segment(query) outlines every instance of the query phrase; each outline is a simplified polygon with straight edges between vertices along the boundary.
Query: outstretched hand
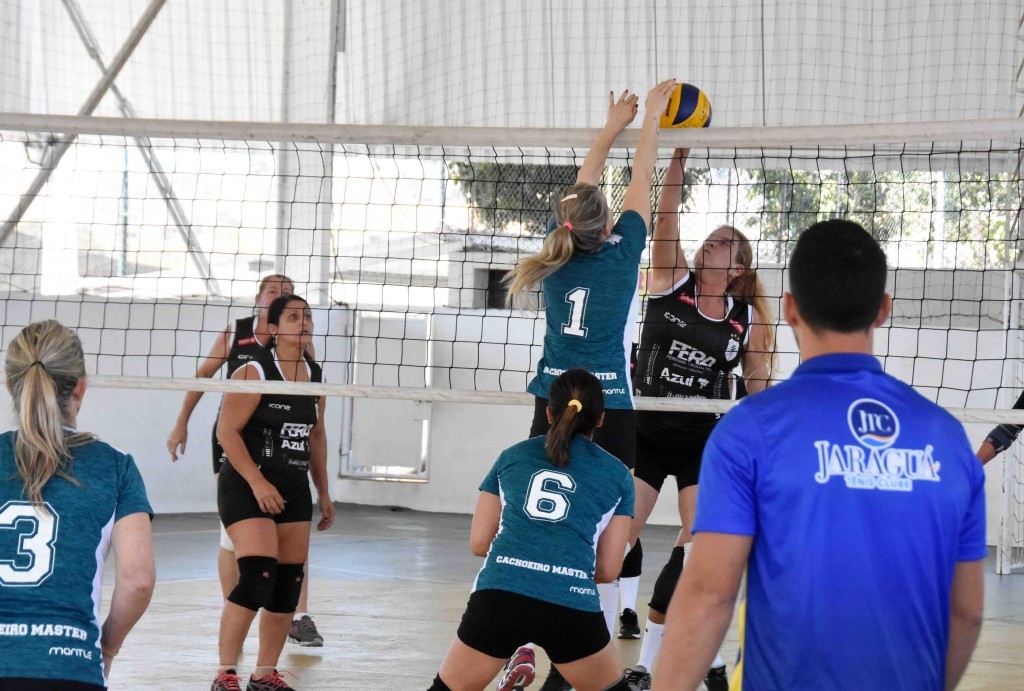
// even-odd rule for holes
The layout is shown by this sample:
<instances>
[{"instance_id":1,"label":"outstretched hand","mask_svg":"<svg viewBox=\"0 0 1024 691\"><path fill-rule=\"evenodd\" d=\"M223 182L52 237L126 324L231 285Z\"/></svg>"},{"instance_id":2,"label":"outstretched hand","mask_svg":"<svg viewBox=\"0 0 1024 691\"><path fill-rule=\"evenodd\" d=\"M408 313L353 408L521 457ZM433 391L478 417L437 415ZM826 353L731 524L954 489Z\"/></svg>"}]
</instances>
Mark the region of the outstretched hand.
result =
<instances>
[{"instance_id":1,"label":"outstretched hand","mask_svg":"<svg viewBox=\"0 0 1024 691\"><path fill-rule=\"evenodd\" d=\"M676 84L676 79L669 79L659 83L652 88L648 94L645 103L646 114L649 116L660 116L665 110L668 104Z\"/></svg>"},{"instance_id":2,"label":"outstretched hand","mask_svg":"<svg viewBox=\"0 0 1024 691\"><path fill-rule=\"evenodd\" d=\"M614 92L609 92L609 103L606 127L614 130L619 133L624 129L632 122L636 115L638 110L638 96L625 89L616 101Z\"/></svg>"}]
</instances>

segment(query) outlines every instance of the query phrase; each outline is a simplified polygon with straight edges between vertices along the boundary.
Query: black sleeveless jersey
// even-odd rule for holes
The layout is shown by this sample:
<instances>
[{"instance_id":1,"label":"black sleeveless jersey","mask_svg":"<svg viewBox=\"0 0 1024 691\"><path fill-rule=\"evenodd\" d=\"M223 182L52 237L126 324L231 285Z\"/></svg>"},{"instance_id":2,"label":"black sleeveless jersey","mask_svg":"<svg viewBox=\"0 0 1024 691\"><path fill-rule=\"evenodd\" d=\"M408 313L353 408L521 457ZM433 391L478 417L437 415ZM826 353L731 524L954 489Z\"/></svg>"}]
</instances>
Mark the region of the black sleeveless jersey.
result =
<instances>
[{"instance_id":1,"label":"black sleeveless jersey","mask_svg":"<svg viewBox=\"0 0 1024 691\"><path fill-rule=\"evenodd\" d=\"M727 296L726 316L720 320L706 318L698 309L695 294L695 275L689 271L670 292L648 295L633 383L636 396L716 399L731 399L729 373L740 363L747 343L753 311L751 306Z\"/></svg>"},{"instance_id":2,"label":"black sleeveless jersey","mask_svg":"<svg viewBox=\"0 0 1024 691\"><path fill-rule=\"evenodd\" d=\"M306 473L310 457L309 435L318 417L317 403L319 396L263 394L254 412L242 430L241 434L252 459L260 468L268 468L279 473ZM257 368L263 381L285 381L277 363L276 351L271 348L265 348L249 362ZM306 364L311 382L323 382L322 368L306 355Z\"/></svg>"},{"instance_id":3,"label":"black sleeveless jersey","mask_svg":"<svg viewBox=\"0 0 1024 691\"><path fill-rule=\"evenodd\" d=\"M235 323L232 342L227 360L227 379L231 376L237 369L255 358L258 353L264 349L264 345L259 342L254 333L254 327L256 323L257 316L238 318Z\"/></svg>"}]
</instances>

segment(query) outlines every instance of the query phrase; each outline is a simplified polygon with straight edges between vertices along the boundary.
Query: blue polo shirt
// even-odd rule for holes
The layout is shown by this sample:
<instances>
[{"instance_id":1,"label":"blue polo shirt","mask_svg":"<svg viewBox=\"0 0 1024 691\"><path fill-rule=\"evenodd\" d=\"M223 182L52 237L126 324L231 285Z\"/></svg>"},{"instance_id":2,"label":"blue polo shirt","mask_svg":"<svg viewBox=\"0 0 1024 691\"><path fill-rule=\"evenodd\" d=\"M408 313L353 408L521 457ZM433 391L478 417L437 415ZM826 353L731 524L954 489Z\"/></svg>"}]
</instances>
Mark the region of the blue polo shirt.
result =
<instances>
[{"instance_id":1,"label":"blue polo shirt","mask_svg":"<svg viewBox=\"0 0 1024 691\"><path fill-rule=\"evenodd\" d=\"M135 513L152 514L141 475L131 457L98 440L72 449L71 474L76 482L55 476L48 481L42 492L47 512L41 513L27 501L14 461L15 432L0 434L0 660L0 676L69 680L105 686L99 638L103 567L115 521Z\"/></svg>"},{"instance_id":2,"label":"blue polo shirt","mask_svg":"<svg viewBox=\"0 0 1024 691\"><path fill-rule=\"evenodd\" d=\"M625 211L619 218L606 242L594 253L575 251L568 262L543 280L543 292L546 311L546 319L543 355L537 366L536 374L526 390L537 397L547 398L552 383L557 376L569 369L580 368L590 371L601 381L606 409L633 409L629 362L637 313L640 259L646 245L647 231L642 217L634 211Z\"/></svg>"},{"instance_id":3,"label":"blue polo shirt","mask_svg":"<svg viewBox=\"0 0 1024 691\"><path fill-rule=\"evenodd\" d=\"M547 458L544 435L530 439L503 450L479 489L500 496L502 508L499 529L472 590L501 589L574 609L597 612L601 609L595 582L596 548L601 534L614 515L633 516L634 492L632 476L619 460L583 436L576 435L570 445L570 464L557 468Z\"/></svg>"},{"instance_id":4,"label":"blue polo shirt","mask_svg":"<svg viewBox=\"0 0 1024 691\"><path fill-rule=\"evenodd\" d=\"M961 424L950 414L883 371L877 359L863 354L836 354L814 357L801 365L787 381L743 401L723 417L711 435L703 459L694 531L753 536L740 624L741 650L733 681L747 691L766 689L943 689L949 630L951 585L956 562L980 560L986 556L984 476Z\"/></svg>"}]
</instances>

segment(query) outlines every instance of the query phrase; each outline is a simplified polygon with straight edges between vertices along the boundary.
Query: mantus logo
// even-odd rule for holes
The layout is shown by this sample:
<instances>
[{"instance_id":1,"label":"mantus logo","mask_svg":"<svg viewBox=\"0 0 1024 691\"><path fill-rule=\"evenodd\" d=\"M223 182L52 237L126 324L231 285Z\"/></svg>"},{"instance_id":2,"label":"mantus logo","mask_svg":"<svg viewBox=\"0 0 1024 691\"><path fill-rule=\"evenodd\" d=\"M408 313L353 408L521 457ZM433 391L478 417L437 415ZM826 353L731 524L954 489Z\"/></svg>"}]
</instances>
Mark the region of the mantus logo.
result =
<instances>
[{"instance_id":1,"label":"mantus logo","mask_svg":"<svg viewBox=\"0 0 1024 691\"><path fill-rule=\"evenodd\" d=\"M821 440L814 442L819 466L814 478L818 483L825 484L834 476L842 477L848 488L911 492L915 481L941 481L938 474L941 464L933 458L934 447L926 444L923 449L899 448L894 446L900 434L900 422L894 411L886 405L874 399L858 399L848 407L847 422L856 444Z\"/></svg>"}]
</instances>

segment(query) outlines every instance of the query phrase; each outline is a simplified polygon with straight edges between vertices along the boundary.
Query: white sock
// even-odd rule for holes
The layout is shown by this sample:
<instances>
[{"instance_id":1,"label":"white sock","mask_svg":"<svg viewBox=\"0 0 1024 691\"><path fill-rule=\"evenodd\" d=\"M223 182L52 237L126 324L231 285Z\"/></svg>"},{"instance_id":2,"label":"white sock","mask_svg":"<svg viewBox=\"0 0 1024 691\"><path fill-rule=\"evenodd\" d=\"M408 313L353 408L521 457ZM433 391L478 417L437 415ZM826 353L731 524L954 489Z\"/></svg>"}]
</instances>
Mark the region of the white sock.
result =
<instances>
[{"instance_id":1,"label":"white sock","mask_svg":"<svg viewBox=\"0 0 1024 691\"><path fill-rule=\"evenodd\" d=\"M237 662L236 664L220 665L218 667L218 673L230 671L237 670Z\"/></svg>"},{"instance_id":2,"label":"white sock","mask_svg":"<svg viewBox=\"0 0 1024 691\"><path fill-rule=\"evenodd\" d=\"M610 635L614 635L614 627L618 609L618 601L619 587L617 582L597 584L602 609Z\"/></svg>"},{"instance_id":3,"label":"white sock","mask_svg":"<svg viewBox=\"0 0 1024 691\"><path fill-rule=\"evenodd\" d=\"M259 680L273 673L277 669L273 666L258 666L253 670L252 678Z\"/></svg>"},{"instance_id":4,"label":"white sock","mask_svg":"<svg viewBox=\"0 0 1024 691\"><path fill-rule=\"evenodd\" d=\"M639 585L640 577L621 577L619 580L619 587L620 611L627 608L635 611Z\"/></svg>"},{"instance_id":5,"label":"white sock","mask_svg":"<svg viewBox=\"0 0 1024 691\"><path fill-rule=\"evenodd\" d=\"M305 612L295 612L293 615L293 620L299 620L303 617L309 615Z\"/></svg>"},{"instance_id":6,"label":"white sock","mask_svg":"<svg viewBox=\"0 0 1024 691\"><path fill-rule=\"evenodd\" d=\"M711 667L721 667L725 666L725 663L720 654L721 653L716 653L716 656L714 660L711 665Z\"/></svg>"},{"instance_id":7,"label":"white sock","mask_svg":"<svg viewBox=\"0 0 1024 691\"><path fill-rule=\"evenodd\" d=\"M638 666L642 666L649 671L653 669L654 663L660 650L662 640L664 632L664 624L657 624L648 620L639 657L637 662Z\"/></svg>"}]
</instances>

